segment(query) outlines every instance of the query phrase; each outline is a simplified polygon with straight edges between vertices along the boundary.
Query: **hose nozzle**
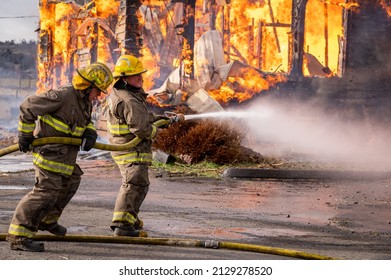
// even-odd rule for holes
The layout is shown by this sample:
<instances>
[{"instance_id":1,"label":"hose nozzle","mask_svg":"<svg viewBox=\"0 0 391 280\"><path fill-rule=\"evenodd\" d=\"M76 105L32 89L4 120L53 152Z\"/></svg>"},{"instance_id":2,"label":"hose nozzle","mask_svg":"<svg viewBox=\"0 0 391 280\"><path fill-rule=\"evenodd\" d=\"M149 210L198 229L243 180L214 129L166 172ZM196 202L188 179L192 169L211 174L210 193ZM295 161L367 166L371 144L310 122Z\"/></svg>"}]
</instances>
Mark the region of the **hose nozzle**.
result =
<instances>
[{"instance_id":1,"label":"hose nozzle","mask_svg":"<svg viewBox=\"0 0 391 280\"><path fill-rule=\"evenodd\" d=\"M184 115L180 113L176 113L167 111L166 113L165 111L165 116L169 118L171 124L175 123L179 123L185 121L185 117Z\"/></svg>"}]
</instances>

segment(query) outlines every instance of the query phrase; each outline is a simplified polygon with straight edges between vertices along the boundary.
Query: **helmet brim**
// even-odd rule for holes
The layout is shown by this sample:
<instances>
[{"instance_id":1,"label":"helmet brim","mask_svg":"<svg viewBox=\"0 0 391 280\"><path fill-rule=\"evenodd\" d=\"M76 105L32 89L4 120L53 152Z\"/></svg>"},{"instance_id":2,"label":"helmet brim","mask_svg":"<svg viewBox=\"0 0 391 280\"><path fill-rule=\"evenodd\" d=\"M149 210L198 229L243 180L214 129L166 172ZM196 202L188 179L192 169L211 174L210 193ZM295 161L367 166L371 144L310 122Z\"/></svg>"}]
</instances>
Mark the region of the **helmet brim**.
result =
<instances>
[{"instance_id":1,"label":"helmet brim","mask_svg":"<svg viewBox=\"0 0 391 280\"><path fill-rule=\"evenodd\" d=\"M97 88L102 92L107 95L108 93L108 91L107 90L103 90L103 89L93 85L93 86Z\"/></svg>"},{"instance_id":2,"label":"helmet brim","mask_svg":"<svg viewBox=\"0 0 391 280\"><path fill-rule=\"evenodd\" d=\"M119 79L123 77L135 76L136 75L142 74L148 71L146 69L142 69L144 70L136 72L129 74L125 74L123 71L122 73L116 72L114 70L113 74L113 78L115 79Z\"/></svg>"},{"instance_id":3,"label":"helmet brim","mask_svg":"<svg viewBox=\"0 0 391 280\"><path fill-rule=\"evenodd\" d=\"M85 80L90 83L92 87L94 87L98 89L102 92L107 95L108 94L107 90L103 90L102 88L98 86L93 82L89 80L89 79L85 77L83 73L78 69L76 69L76 72Z\"/></svg>"}]
</instances>

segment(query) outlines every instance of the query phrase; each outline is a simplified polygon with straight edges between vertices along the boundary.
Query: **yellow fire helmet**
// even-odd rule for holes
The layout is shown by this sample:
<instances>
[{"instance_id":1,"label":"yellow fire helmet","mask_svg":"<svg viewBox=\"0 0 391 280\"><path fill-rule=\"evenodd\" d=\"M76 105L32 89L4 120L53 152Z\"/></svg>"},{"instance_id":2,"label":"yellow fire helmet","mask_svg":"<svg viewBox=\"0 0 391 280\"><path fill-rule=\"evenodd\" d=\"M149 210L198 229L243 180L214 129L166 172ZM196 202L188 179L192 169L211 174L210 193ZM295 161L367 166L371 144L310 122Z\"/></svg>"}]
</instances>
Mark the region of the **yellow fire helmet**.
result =
<instances>
[{"instance_id":1,"label":"yellow fire helmet","mask_svg":"<svg viewBox=\"0 0 391 280\"><path fill-rule=\"evenodd\" d=\"M144 73L147 71L143 66L141 61L137 58L135 56L129 55L122 55L118 59L114 69L113 75L114 79L114 84L122 77L130 76L139 74Z\"/></svg>"},{"instance_id":2,"label":"yellow fire helmet","mask_svg":"<svg viewBox=\"0 0 391 280\"><path fill-rule=\"evenodd\" d=\"M107 89L113 81L113 77L111 72L109 68L104 64L99 62L95 62L83 68L77 69L75 74L72 80L72 83L75 89L80 90L84 90L91 86L96 87L107 95Z\"/></svg>"}]
</instances>

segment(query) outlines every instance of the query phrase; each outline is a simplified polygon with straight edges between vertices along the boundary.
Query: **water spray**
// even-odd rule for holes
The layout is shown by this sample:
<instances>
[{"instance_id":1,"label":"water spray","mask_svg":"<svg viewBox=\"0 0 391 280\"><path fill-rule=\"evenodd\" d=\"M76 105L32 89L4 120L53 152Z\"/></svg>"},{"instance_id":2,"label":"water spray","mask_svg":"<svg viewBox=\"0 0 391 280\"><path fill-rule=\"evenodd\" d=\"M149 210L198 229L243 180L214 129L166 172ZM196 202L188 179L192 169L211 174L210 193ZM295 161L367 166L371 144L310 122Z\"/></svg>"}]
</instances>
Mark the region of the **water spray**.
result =
<instances>
[{"instance_id":1,"label":"water spray","mask_svg":"<svg viewBox=\"0 0 391 280\"><path fill-rule=\"evenodd\" d=\"M257 117L261 117L263 113L256 114L255 112L237 111L222 111L218 112L213 112L205 113L190 115L184 115L184 120L204 119L209 118L215 119L228 118L245 119L257 116Z\"/></svg>"}]
</instances>

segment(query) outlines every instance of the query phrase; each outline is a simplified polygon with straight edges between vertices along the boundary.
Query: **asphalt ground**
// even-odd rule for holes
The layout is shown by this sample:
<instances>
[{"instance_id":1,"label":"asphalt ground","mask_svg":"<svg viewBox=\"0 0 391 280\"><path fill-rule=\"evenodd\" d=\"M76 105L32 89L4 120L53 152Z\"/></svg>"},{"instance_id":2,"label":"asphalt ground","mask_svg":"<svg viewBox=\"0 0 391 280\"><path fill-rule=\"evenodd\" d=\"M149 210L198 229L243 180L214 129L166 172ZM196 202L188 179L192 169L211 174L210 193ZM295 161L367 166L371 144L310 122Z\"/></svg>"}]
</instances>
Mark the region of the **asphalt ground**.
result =
<instances>
[{"instance_id":1,"label":"asphalt ground","mask_svg":"<svg viewBox=\"0 0 391 280\"><path fill-rule=\"evenodd\" d=\"M118 169L111 160L79 160L84 173L80 189L63 213L60 223L68 228L69 240L51 240L47 232L39 232L37 237L45 241L45 252L35 253L10 250L7 242L0 241L0 259L5 260L209 260L268 260L301 259L316 256L346 260L391 260L391 179L384 178L336 179L244 179L225 178L217 179L194 177L172 177L166 173L151 169L150 178L151 184L149 193L141 209L140 217L144 220L144 228L148 233L148 238L124 244L117 243L109 227L115 200L121 179ZM21 197L30 190L34 182L34 176L26 161L26 154L22 160L16 153L15 158L19 165L26 163L25 169L14 172L0 172L0 234L6 234L14 210ZM209 241L243 245L241 249L207 248L193 244ZM257 246L267 251L250 251L250 246ZM97 237L93 242L88 237ZM161 240L170 243L162 245Z\"/></svg>"}]
</instances>

